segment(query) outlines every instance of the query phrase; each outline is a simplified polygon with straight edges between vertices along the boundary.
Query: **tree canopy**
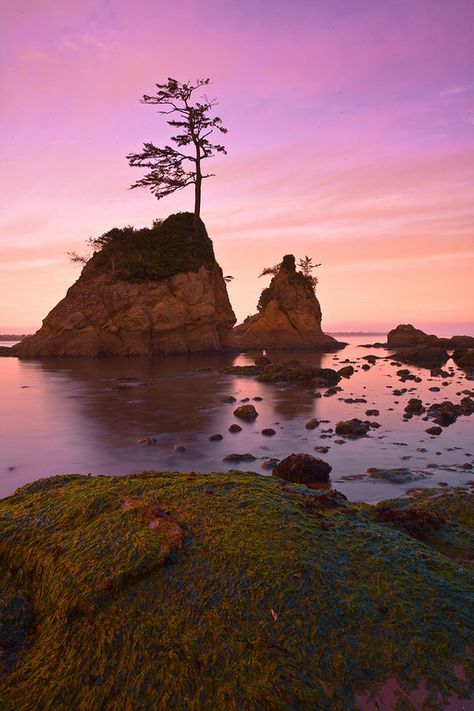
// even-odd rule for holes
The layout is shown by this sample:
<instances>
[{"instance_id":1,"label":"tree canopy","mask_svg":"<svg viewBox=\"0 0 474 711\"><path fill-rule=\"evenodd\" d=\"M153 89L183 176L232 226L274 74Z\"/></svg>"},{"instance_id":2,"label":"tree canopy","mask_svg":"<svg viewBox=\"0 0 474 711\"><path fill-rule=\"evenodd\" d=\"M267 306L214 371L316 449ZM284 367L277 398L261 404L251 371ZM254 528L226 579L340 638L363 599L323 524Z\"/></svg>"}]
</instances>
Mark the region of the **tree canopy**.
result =
<instances>
[{"instance_id":1,"label":"tree canopy","mask_svg":"<svg viewBox=\"0 0 474 711\"><path fill-rule=\"evenodd\" d=\"M212 173L202 173L202 162L219 153L228 153L222 144L211 142L212 134L216 132L223 134L228 133L219 116L211 115L212 110L217 104L216 100L210 99L205 95L193 103L193 93L209 84L209 78L196 80L194 84L190 82L182 83L170 77L165 84L156 84L156 94L142 96L142 103L161 107L158 113L172 116L167 122L177 132L169 140L176 145L155 146L152 142L145 142L140 153L130 153L127 158L131 167L147 168L148 172L130 187L148 187L158 200L190 185L195 186L194 225L198 226L201 207L201 190L202 180L212 176Z\"/></svg>"}]
</instances>

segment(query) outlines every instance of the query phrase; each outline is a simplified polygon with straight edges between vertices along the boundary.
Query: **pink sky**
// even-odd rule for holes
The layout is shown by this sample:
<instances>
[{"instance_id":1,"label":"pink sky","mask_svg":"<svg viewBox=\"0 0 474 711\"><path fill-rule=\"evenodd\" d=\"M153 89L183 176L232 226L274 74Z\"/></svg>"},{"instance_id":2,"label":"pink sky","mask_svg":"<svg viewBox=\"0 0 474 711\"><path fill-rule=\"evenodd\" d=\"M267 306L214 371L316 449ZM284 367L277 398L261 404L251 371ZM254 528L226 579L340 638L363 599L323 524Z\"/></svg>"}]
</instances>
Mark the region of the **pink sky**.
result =
<instances>
[{"instance_id":1,"label":"pink sky","mask_svg":"<svg viewBox=\"0 0 474 711\"><path fill-rule=\"evenodd\" d=\"M1 137L2 149L0 239L0 330L34 330L78 275L78 268L69 264L65 252L80 249L87 238L126 224L149 226L154 218L194 207L191 187L159 202L145 190L127 190L141 172L129 168L125 156L150 139L158 145L168 139L168 128L152 107L140 105L139 98L170 76L182 80L211 77L211 95L219 98L219 113L229 130L226 140L229 155L212 161L216 176L204 184L202 215L225 273L236 277L228 289L239 321L254 310L265 280L256 278L262 267L279 261L284 253L308 254L321 263L318 288L325 330L386 328L409 321L433 331L473 332L474 169L474 3L464 0L239 0L134 0L80 0L20 0L0 6Z\"/></svg>"}]
</instances>

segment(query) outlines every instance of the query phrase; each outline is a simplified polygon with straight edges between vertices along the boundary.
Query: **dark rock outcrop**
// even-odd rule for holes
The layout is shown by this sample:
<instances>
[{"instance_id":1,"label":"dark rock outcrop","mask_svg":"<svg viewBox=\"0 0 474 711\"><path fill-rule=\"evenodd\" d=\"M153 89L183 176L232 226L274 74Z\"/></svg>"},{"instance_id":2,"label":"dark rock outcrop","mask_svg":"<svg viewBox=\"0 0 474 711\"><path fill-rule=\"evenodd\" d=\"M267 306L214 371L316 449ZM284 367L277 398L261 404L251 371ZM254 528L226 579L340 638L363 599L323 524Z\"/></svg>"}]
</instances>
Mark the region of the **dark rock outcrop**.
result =
<instances>
[{"instance_id":1,"label":"dark rock outcrop","mask_svg":"<svg viewBox=\"0 0 474 711\"><path fill-rule=\"evenodd\" d=\"M474 369L474 348L464 349L466 348L462 348L454 351L452 358L456 364L461 368L468 370Z\"/></svg>"},{"instance_id":2,"label":"dark rock outcrop","mask_svg":"<svg viewBox=\"0 0 474 711\"><path fill-rule=\"evenodd\" d=\"M345 346L329 335L324 334L321 328L321 308L309 278L296 270L294 255L286 255L277 274L273 277L269 287L265 290L260 300L260 312L249 317L233 330L239 346L243 348L271 348L275 349L306 348L327 351L336 350Z\"/></svg>"},{"instance_id":3,"label":"dark rock outcrop","mask_svg":"<svg viewBox=\"0 0 474 711\"><path fill-rule=\"evenodd\" d=\"M353 438L356 437L365 436L368 432L370 428L370 421L363 421L357 418L349 420L345 421L341 421L337 423L335 428L336 434Z\"/></svg>"},{"instance_id":4,"label":"dark rock outcrop","mask_svg":"<svg viewBox=\"0 0 474 711\"><path fill-rule=\"evenodd\" d=\"M199 235L195 235L190 212L169 216L160 227L141 231L113 230L102 238L104 245L87 263L77 281L45 319L40 330L11 349L22 358L55 356L160 355L213 351L219 351L233 345L232 327L236 320L228 296L222 271L215 259L211 242L202 222Z\"/></svg>"},{"instance_id":5,"label":"dark rock outcrop","mask_svg":"<svg viewBox=\"0 0 474 711\"><path fill-rule=\"evenodd\" d=\"M328 482L330 473L332 468L327 462L307 454L298 454L292 453L278 464L273 470L272 476L283 479L287 481L303 484L317 482Z\"/></svg>"},{"instance_id":6,"label":"dark rock outcrop","mask_svg":"<svg viewBox=\"0 0 474 711\"><path fill-rule=\"evenodd\" d=\"M401 348L414 346L435 345L438 340L436 336L427 334L421 330L416 328L411 324L399 324L396 328L391 330L387 335L387 347L392 348Z\"/></svg>"},{"instance_id":7,"label":"dark rock outcrop","mask_svg":"<svg viewBox=\"0 0 474 711\"><path fill-rule=\"evenodd\" d=\"M474 348L474 337L465 335L456 335L449 338L443 337L438 337L432 334L428 334L410 324L401 324L387 334L387 347L390 348L425 346L449 349Z\"/></svg>"}]
</instances>

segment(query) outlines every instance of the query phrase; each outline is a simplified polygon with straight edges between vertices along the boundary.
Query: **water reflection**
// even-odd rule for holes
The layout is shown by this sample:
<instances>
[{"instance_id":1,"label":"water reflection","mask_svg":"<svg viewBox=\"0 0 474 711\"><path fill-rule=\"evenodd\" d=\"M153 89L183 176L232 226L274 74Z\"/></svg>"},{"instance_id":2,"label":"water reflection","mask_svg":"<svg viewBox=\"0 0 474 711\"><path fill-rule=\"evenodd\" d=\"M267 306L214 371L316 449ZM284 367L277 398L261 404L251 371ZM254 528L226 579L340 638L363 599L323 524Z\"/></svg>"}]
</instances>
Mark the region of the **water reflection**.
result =
<instances>
[{"instance_id":1,"label":"water reflection","mask_svg":"<svg viewBox=\"0 0 474 711\"><path fill-rule=\"evenodd\" d=\"M12 358L0 359L0 492L3 497L25 482L44 476L69 472L119 474L146 469L221 471L230 467L222 460L230 453L251 453L257 460L233 468L260 470L265 458L281 458L296 451L319 455L333 466L332 483L350 498L375 499L398 495L401 488L387 482L371 480L364 476L368 466L381 467L443 465L458 465L472 460L466 458L469 421L461 419L436 440L424 434L425 423L418 417L407 423L402 420L403 400L415 395L409 392L402 398L393 397L393 388L400 387L394 367L381 360L368 372L359 368L351 379L341 381L343 392L331 397L316 399L309 388L257 383L253 378L224 375L221 370L233 364L251 364L258 353L182 357L159 360L143 358L117 359L54 359L22 362ZM381 427L362 440L343 443L330 431L338 420L359 417L364 420L366 408L379 408ZM356 347L357 339L340 354L294 353L268 353L275 362L297 358L307 365L339 368L347 357L360 367L365 350ZM469 385L460 371L439 393L428 392L430 374L425 371L415 393L426 403L449 397L457 402L456 392ZM254 423L241 423L243 431L232 435L227 428L237 421L232 412L246 398L256 406L259 416ZM417 485L431 485L436 479L455 481L472 478L472 473L456 474L432 468L429 481L417 481ZM310 431L305 429L305 423L313 417L330 422ZM365 402L353 404L343 402L350 397L364 398ZM264 428L277 430L274 437L261 436ZM223 434L222 441L209 442L211 434ZM236 403L222 402L222 397L232 395ZM315 448L328 447L327 452L315 453ZM148 437L154 444L139 444Z\"/></svg>"}]
</instances>

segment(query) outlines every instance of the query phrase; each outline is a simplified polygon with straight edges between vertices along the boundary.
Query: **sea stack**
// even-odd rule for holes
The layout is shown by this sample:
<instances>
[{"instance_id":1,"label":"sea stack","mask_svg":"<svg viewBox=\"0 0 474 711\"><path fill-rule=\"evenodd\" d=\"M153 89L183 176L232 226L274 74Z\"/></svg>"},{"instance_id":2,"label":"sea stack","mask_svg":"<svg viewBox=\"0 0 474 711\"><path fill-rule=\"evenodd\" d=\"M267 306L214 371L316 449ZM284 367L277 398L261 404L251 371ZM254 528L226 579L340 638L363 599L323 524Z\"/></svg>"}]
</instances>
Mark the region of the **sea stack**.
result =
<instances>
[{"instance_id":1,"label":"sea stack","mask_svg":"<svg viewBox=\"0 0 474 711\"><path fill-rule=\"evenodd\" d=\"M295 257L291 254L284 257L278 271L271 281L269 287L262 292L258 307L258 313L249 317L241 324L234 329L237 344L243 349L263 348L284 349L299 348L325 351L341 349L345 344L323 333L321 326L322 313L319 302L315 294L311 279L296 269Z\"/></svg>"},{"instance_id":2,"label":"sea stack","mask_svg":"<svg viewBox=\"0 0 474 711\"><path fill-rule=\"evenodd\" d=\"M99 239L100 247L86 264L79 278L44 320L41 329L11 349L21 358L57 356L138 356L179 354L220 351L233 346L233 326L236 319L229 300L223 273L215 258L212 244L203 222L195 230L192 213L177 213L151 228L136 230L129 228L112 230Z\"/></svg>"}]
</instances>

